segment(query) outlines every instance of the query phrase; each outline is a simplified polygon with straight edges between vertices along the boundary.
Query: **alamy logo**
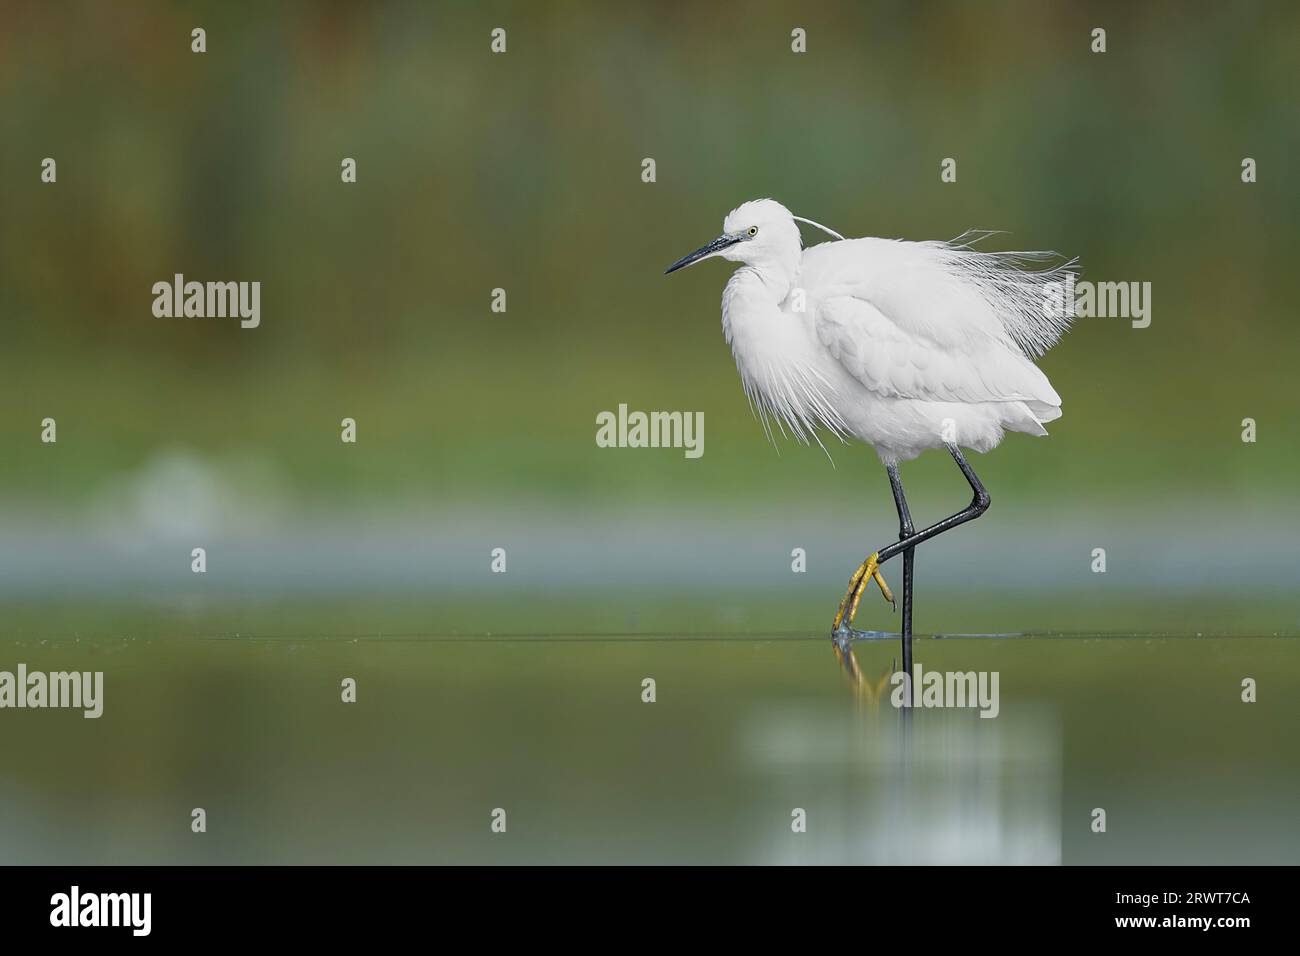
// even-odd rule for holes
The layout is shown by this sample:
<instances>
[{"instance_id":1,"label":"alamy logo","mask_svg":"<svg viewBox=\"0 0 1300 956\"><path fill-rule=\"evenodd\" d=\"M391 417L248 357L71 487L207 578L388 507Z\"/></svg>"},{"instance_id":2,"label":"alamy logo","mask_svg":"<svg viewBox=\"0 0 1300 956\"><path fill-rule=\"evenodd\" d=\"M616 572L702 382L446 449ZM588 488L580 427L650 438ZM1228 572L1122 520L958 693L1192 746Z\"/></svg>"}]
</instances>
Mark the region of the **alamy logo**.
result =
<instances>
[{"instance_id":1,"label":"alamy logo","mask_svg":"<svg viewBox=\"0 0 1300 956\"><path fill-rule=\"evenodd\" d=\"M183 274L175 274L172 282L160 281L153 284L152 291L155 297L152 309L154 317L165 318L179 317L214 318L239 317L241 328L256 328L260 323L260 281L223 282L217 281L201 282L184 280Z\"/></svg>"},{"instance_id":2,"label":"alamy logo","mask_svg":"<svg viewBox=\"0 0 1300 956\"><path fill-rule=\"evenodd\" d=\"M924 671L920 663L914 666L913 686L917 689L913 692L913 706L919 708L978 708L980 718L995 718L1000 711L999 694L999 672L960 672ZM891 694L891 704L898 709L905 706L907 674L900 670L890 677L894 688Z\"/></svg>"},{"instance_id":3,"label":"alamy logo","mask_svg":"<svg viewBox=\"0 0 1300 956\"><path fill-rule=\"evenodd\" d=\"M704 412L655 412L629 411L627 404L619 404L618 412L602 411L596 416L596 443L598 447L641 448L684 448L685 458L700 458L704 451Z\"/></svg>"},{"instance_id":4,"label":"alamy logo","mask_svg":"<svg viewBox=\"0 0 1300 956\"><path fill-rule=\"evenodd\" d=\"M56 927L131 927L134 936L149 936L151 929L151 893L81 893L78 885L73 885L68 893L56 893L51 898L50 925Z\"/></svg>"},{"instance_id":5,"label":"alamy logo","mask_svg":"<svg viewBox=\"0 0 1300 956\"><path fill-rule=\"evenodd\" d=\"M1074 273L1068 273L1063 282L1050 282L1043 285L1043 307L1045 315L1051 318L1068 317L1129 318L1133 328L1147 328L1151 322L1151 282L1101 282L1077 281Z\"/></svg>"},{"instance_id":6,"label":"alamy logo","mask_svg":"<svg viewBox=\"0 0 1300 956\"><path fill-rule=\"evenodd\" d=\"M103 672L54 672L28 671L25 664L19 663L15 672L0 671L0 709L8 708L25 709L59 708L82 709L84 718L99 718L103 711Z\"/></svg>"}]
</instances>

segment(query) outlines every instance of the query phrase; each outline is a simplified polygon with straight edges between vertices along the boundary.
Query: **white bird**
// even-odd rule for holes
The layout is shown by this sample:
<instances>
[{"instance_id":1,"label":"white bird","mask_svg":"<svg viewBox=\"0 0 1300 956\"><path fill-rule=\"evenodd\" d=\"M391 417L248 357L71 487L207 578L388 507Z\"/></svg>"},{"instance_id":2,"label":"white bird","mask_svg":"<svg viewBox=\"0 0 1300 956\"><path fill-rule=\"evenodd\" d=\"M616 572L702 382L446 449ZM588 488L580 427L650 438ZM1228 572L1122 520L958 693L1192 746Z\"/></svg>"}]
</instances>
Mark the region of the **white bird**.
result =
<instances>
[{"instance_id":1,"label":"white bird","mask_svg":"<svg viewBox=\"0 0 1300 956\"><path fill-rule=\"evenodd\" d=\"M721 236L667 268L667 274L714 256L744 264L727 283L722 298L722 323L747 395L771 437L771 423L806 443L822 428L842 440L855 438L873 446L887 469L900 521L900 540L870 555L853 576L832 628L838 649L853 639L884 636L851 628L866 582L874 579L888 600L894 600L878 568L895 555L903 553L903 672L911 675L911 604L913 549L923 541L984 513L991 499L958 447L984 452L996 447L1007 430L1045 436L1044 424L1061 416L1061 399L1035 361L1067 331L1071 316L1059 292L1074 265L1049 252L981 252L971 247L990 233L968 233L951 242L918 242L872 238L850 239L792 213L773 199L745 202L726 216ZM975 494L969 507L917 533L913 527L898 471L898 464L939 446L949 450ZM796 219L823 230L834 239L804 250Z\"/></svg>"}]
</instances>

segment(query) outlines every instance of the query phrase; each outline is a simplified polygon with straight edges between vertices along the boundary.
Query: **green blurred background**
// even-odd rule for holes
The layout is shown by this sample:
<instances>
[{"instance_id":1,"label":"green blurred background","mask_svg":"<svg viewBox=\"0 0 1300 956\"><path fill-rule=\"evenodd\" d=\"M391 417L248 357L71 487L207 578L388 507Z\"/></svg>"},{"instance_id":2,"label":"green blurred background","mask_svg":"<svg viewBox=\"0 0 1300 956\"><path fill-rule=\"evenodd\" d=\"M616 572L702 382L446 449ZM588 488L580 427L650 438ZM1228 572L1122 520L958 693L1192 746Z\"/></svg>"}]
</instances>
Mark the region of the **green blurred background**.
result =
<instances>
[{"instance_id":1,"label":"green blurred background","mask_svg":"<svg viewBox=\"0 0 1300 956\"><path fill-rule=\"evenodd\" d=\"M0 715L0 862L1294 862L1297 714L1297 316L1294 78L1300 15L1294 4L1071 4L1014 3L0 4L0 666L105 671L104 717L27 710ZM1000 671L1003 716L918 713L913 735L887 704L851 695L824 640L841 587L859 560L898 533L883 468L865 447L770 446L747 406L719 325L720 263L664 278L663 267L714 236L727 210L763 195L849 235L947 239L973 227L1006 230L989 248L1048 248L1081 258L1087 280L1152 282L1152 325L1086 318L1041 362L1065 401L1047 440L1015 435L975 464L995 499L990 514L917 553L917 631L1031 633L1031 639L918 640L924 666ZM596 447L595 415L619 407L704 412L705 454ZM154 282L186 278L262 282L262 325L152 316ZM903 466L914 516L927 523L964 505L969 490L944 456ZM898 649L894 641L858 647L864 675L887 678ZM892 629L899 619L869 597L858 623ZM489 833L491 808L509 808L510 839ZM790 835L790 806L810 811L807 839ZM1088 830L1095 806L1112 812L1109 837ZM189 832L192 807L209 810L209 835ZM358 704L338 700L343 676L358 679ZM491 28L507 28L507 54L489 53ZM1258 704L1240 703L1242 678L1259 680ZM357 419L358 444L339 442L341 418ZM208 573L191 573L191 548L207 548ZM39 181L44 157L58 160L57 185ZM940 183L942 158L958 160L958 182ZM57 419L58 444L39 441L43 418ZM357 159L358 183L340 182L342 158ZM193 27L207 29L207 53L189 52ZM1240 182L1242 158L1258 161L1259 182ZM1107 29L1108 53L1089 52L1095 26ZM808 53L790 52L792 28L807 30ZM641 702L644 677L658 679L658 703ZM489 310L495 287L507 289L508 312ZM506 575L488 566L495 547L508 552ZM1258 421L1258 442L1240 440L1245 417Z\"/></svg>"},{"instance_id":2,"label":"green blurred background","mask_svg":"<svg viewBox=\"0 0 1300 956\"><path fill-rule=\"evenodd\" d=\"M664 266L716 234L723 214L745 199L768 195L849 235L947 239L970 227L1006 230L989 248L1050 248L1081 258L1087 279L1152 282L1152 325L1086 318L1042 363L1065 402L1048 440L1015 436L977 465L996 502L988 518L931 547L920 563L919 629L1175 629L1294 633L1298 614L1289 589L1296 537L1298 274L1292 263L1300 197L1287 165L1300 144L1291 96L1300 14L1291 4L1093 6L1017 3L638 4L4 4L0 48L0 433L6 457L0 473L1 580L14 628L94 626L118 603L189 607L186 630L229 614L230 601L323 591L351 607L362 591L400 591L407 608L331 609L319 626L447 631L820 628L856 561L897 534L883 471L869 449L770 446L746 404L720 330L718 298L728 270L717 262L665 279ZM180 271L189 278L262 281L262 325L153 317L151 285ZM704 411L706 454L596 448L595 414L625 401L631 408ZM949 461L933 455L903 469L917 515L928 521L957 509L967 493ZM534 593L527 615L475 594ZM188 551L208 546L210 575L196 586ZM488 551L501 545L512 557L508 576L489 575ZM489 30L508 29L508 53L489 53ZM343 416L358 420L358 444L338 441ZM58 159L57 185L39 182L43 157ZM38 441L45 416L58 420L58 445ZM1108 548L1107 577L1090 572L1094 547ZM1108 53L1090 53L1092 27L1108 30ZM208 53L190 53L190 29L206 28ZM340 183L341 158L357 159L358 183ZM809 552L808 574L790 573L792 548ZM1259 183L1240 182L1244 156L1258 160ZM958 159L958 182L940 183L942 158ZM1241 442L1242 418L1257 419L1259 442ZM808 53L790 52L793 27L807 30ZM494 287L507 289L507 314L489 311ZM642 158L657 160L657 183L641 182Z\"/></svg>"}]
</instances>

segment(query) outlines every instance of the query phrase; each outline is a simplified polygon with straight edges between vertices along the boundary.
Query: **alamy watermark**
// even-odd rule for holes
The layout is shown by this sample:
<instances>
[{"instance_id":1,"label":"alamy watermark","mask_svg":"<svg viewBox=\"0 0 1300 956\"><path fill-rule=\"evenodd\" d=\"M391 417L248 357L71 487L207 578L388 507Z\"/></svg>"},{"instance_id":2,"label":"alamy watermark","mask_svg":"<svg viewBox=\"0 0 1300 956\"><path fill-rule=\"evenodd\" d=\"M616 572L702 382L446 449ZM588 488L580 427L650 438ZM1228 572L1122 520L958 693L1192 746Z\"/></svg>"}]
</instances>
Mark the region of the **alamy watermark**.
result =
<instances>
[{"instance_id":1,"label":"alamy watermark","mask_svg":"<svg viewBox=\"0 0 1300 956\"><path fill-rule=\"evenodd\" d=\"M912 685L915 689L912 695L914 708L932 709L957 708L978 708L980 718L996 718L1000 711L999 688L999 671L962 672L924 671L921 663L914 665ZM894 708L903 708L906 704L908 675L902 670L891 675L892 690L890 700Z\"/></svg>"},{"instance_id":2,"label":"alamy watermark","mask_svg":"<svg viewBox=\"0 0 1300 956\"><path fill-rule=\"evenodd\" d=\"M104 702L103 687L103 672L58 671L54 672L28 671L26 664L18 663L16 672L0 671L0 709L82 709L84 718L93 719L102 716Z\"/></svg>"},{"instance_id":3,"label":"alamy watermark","mask_svg":"<svg viewBox=\"0 0 1300 956\"><path fill-rule=\"evenodd\" d=\"M1051 318L1068 317L1129 318L1133 328L1147 328L1151 323L1151 282L1100 282L1078 281L1073 273L1067 273L1063 281L1046 283L1042 286L1044 313Z\"/></svg>"},{"instance_id":4,"label":"alamy watermark","mask_svg":"<svg viewBox=\"0 0 1300 956\"><path fill-rule=\"evenodd\" d=\"M72 885L68 893L57 893L51 896L50 925L54 927L129 927L136 937L148 936L151 931L151 892L114 893L82 892L78 885Z\"/></svg>"},{"instance_id":5,"label":"alamy watermark","mask_svg":"<svg viewBox=\"0 0 1300 956\"><path fill-rule=\"evenodd\" d=\"M185 281L184 275L177 273L171 282L160 281L151 286L154 297L152 309L153 315L160 318L184 317L201 318L239 318L241 328L257 328L260 324L260 281L207 281Z\"/></svg>"},{"instance_id":6,"label":"alamy watermark","mask_svg":"<svg viewBox=\"0 0 1300 956\"><path fill-rule=\"evenodd\" d=\"M596 445L602 448L682 448L686 458L700 458L704 451L704 412L629 411L627 404L619 404L617 413L610 411L600 411L596 417Z\"/></svg>"}]
</instances>

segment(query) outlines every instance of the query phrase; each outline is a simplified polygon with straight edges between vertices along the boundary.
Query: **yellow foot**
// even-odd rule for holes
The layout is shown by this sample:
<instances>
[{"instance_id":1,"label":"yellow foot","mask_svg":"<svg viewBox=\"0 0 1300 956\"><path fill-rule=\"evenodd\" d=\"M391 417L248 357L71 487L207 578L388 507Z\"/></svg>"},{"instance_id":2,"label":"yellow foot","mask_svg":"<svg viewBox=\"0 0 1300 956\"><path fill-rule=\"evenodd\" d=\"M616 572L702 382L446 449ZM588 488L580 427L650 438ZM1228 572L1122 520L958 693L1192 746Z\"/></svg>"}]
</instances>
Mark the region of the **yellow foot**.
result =
<instances>
[{"instance_id":1,"label":"yellow foot","mask_svg":"<svg viewBox=\"0 0 1300 956\"><path fill-rule=\"evenodd\" d=\"M880 589L884 598L896 607L892 593L878 569L878 551L869 556L850 579L848 591L837 612L832 630L838 630L841 624L846 618L847 610L847 623L851 625L854 620L859 602L867 581L874 580Z\"/></svg>"},{"instance_id":2,"label":"yellow foot","mask_svg":"<svg viewBox=\"0 0 1300 956\"><path fill-rule=\"evenodd\" d=\"M833 625L833 631L838 630L843 619L846 611L859 583L867 570L868 561L858 568L850 580L848 589L838 608Z\"/></svg>"}]
</instances>

